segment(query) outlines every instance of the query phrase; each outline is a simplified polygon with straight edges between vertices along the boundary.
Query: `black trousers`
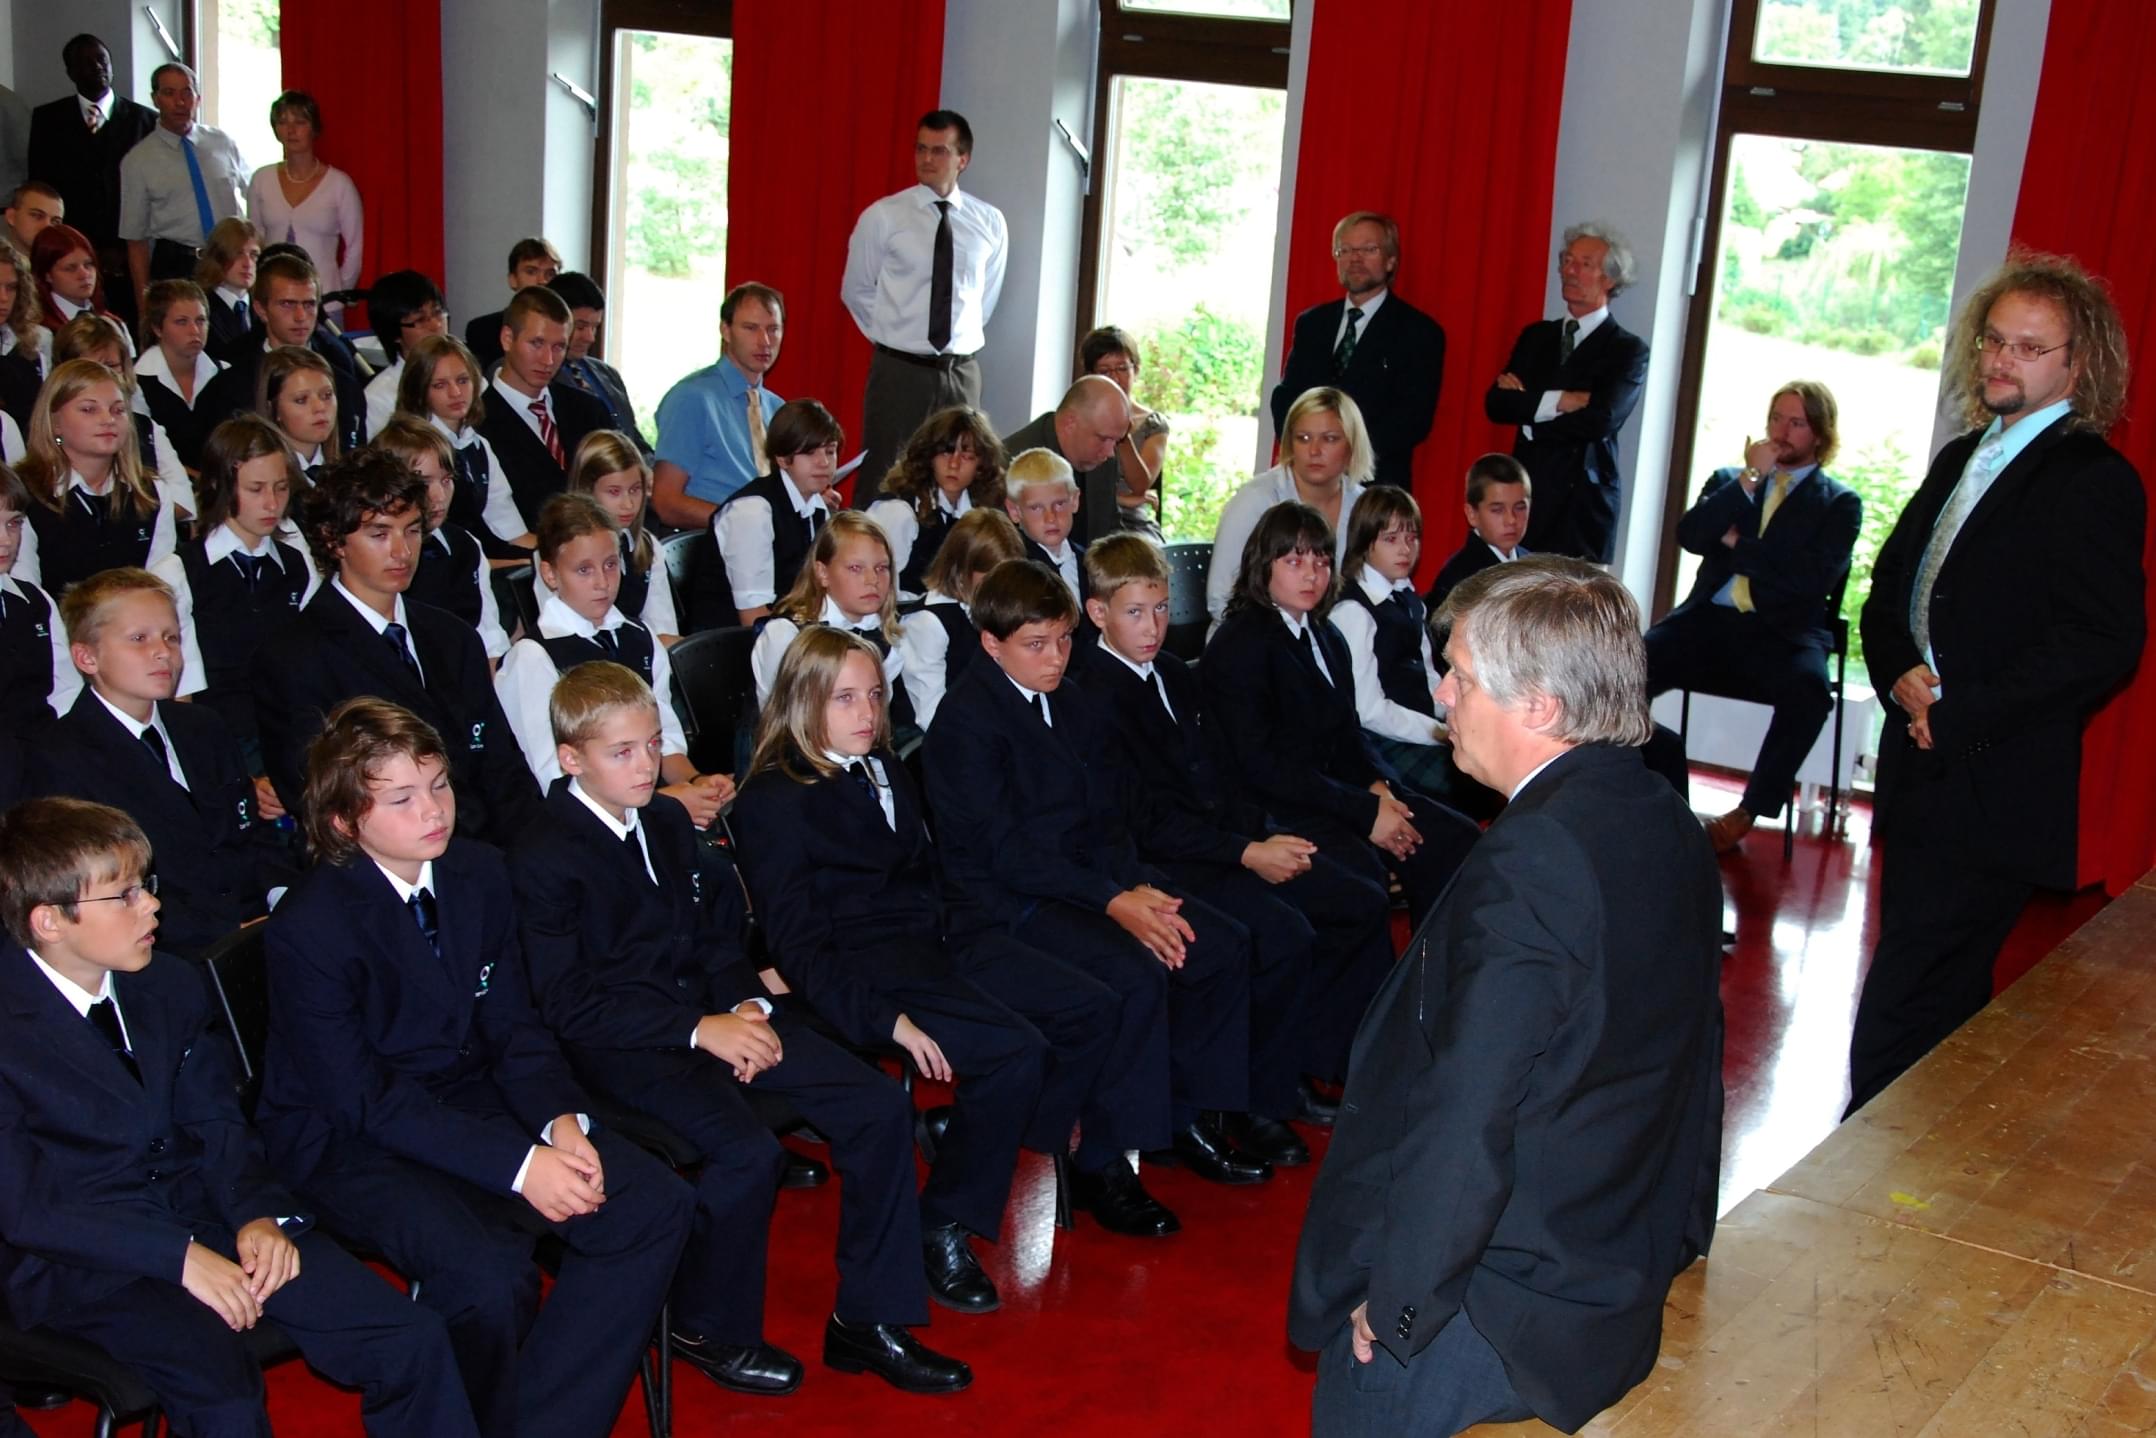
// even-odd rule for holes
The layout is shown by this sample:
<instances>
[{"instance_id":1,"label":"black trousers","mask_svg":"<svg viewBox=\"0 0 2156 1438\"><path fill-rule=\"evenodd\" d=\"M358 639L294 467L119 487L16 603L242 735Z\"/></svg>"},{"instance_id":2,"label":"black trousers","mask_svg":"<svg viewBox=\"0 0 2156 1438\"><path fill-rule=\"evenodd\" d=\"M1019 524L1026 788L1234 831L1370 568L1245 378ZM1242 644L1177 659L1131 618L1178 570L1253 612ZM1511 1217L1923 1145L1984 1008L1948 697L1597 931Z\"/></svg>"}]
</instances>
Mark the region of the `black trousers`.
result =
<instances>
[{"instance_id":1,"label":"black trousers","mask_svg":"<svg viewBox=\"0 0 2156 1438\"><path fill-rule=\"evenodd\" d=\"M1312 869L1273 890L1306 916L1316 932L1314 964L1306 990L1298 1001L1296 1071L1330 1081L1345 1080L1349 1050L1364 1013L1397 958L1392 941L1390 902L1382 874L1360 873L1326 849L1313 857ZM1286 1114L1261 1109L1270 1116L1282 1117Z\"/></svg>"},{"instance_id":2,"label":"black trousers","mask_svg":"<svg viewBox=\"0 0 2156 1438\"><path fill-rule=\"evenodd\" d=\"M1395 794L1412 809L1414 826L1422 838L1422 845L1405 859L1398 859L1370 842L1366 832L1356 832L1330 816L1318 814L1273 814L1273 828L1306 838L1351 872L1386 888L1388 874L1397 877L1405 894L1413 926L1420 926L1481 832L1480 826L1459 812L1414 791L1394 785Z\"/></svg>"},{"instance_id":3,"label":"black trousers","mask_svg":"<svg viewBox=\"0 0 2156 1438\"><path fill-rule=\"evenodd\" d=\"M1119 993L1095 977L1040 950L994 932L979 933L953 947L957 970L968 982L1029 1022L1050 1050L1040 1091L1021 1141L1024 1147L1053 1155L1070 1153L1072 1131L1083 1112L1107 1112L1123 1101L1116 1094L1117 1076L1132 1070L1147 1034L1136 1009L1127 1008ZM1097 1087L1111 1095L1104 1100L1096 1096Z\"/></svg>"},{"instance_id":4,"label":"black trousers","mask_svg":"<svg viewBox=\"0 0 2156 1438\"><path fill-rule=\"evenodd\" d=\"M1879 937L1858 1005L1851 1043L1850 1072L1852 1095L1845 1117L1856 1112L1991 1000L1995 959L2037 886L1974 866L1937 838L1911 837L1884 841Z\"/></svg>"},{"instance_id":5,"label":"black trousers","mask_svg":"<svg viewBox=\"0 0 2156 1438\"><path fill-rule=\"evenodd\" d=\"M599 1438L611 1429L651 1333L689 1231L692 1203L688 1187L658 1160L607 1132L590 1135L604 1168L606 1202L594 1213L551 1224L515 1193L485 1189L357 1140L339 1141L301 1187L334 1232L383 1255L396 1270L420 1284L419 1304L443 1319L481 1432L492 1438ZM552 1232L567 1250L544 1308L533 1250L540 1234Z\"/></svg>"},{"instance_id":6,"label":"black trousers","mask_svg":"<svg viewBox=\"0 0 2156 1438\"><path fill-rule=\"evenodd\" d=\"M478 1433L443 1318L431 1308L414 1303L327 1238L311 1231L296 1236L302 1271L264 1303L265 1314L291 1337L310 1365L337 1383L361 1389L363 1426L373 1435L465 1435ZM163 1407L176 1432L215 1438L267 1438L272 1431L264 1408L262 1376L242 1337L176 1282L141 1278L98 1301L52 1317L43 1326L93 1342L140 1373ZM231 1259L236 1251L230 1232L197 1230L195 1240ZM0 1409L0 1433L8 1432L12 1411Z\"/></svg>"},{"instance_id":7,"label":"black trousers","mask_svg":"<svg viewBox=\"0 0 2156 1438\"><path fill-rule=\"evenodd\" d=\"M1593 482L1576 457L1566 467L1538 461L1531 453L1516 452L1533 476L1534 504L1523 542L1533 553L1569 556L1604 565L1612 561L1620 498L1617 487Z\"/></svg>"},{"instance_id":8,"label":"black trousers","mask_svg":"<svg viewBox=\"0 0 2156 1438\"><path fill-rule=\"evenodd\" d=\"M873 351L864 394L862 443L865 451L855 505L864 510L880 493L883 479L910 437L923 421L941 409L960 405L980 407L981 373L977 355L956 359L945 365L912 362L878 347Z\"/></svg>"},{"instance_id":9,"label":"black trousers","mask_svg":"<svg viewBox=\"0 0 2156 1438\"><path fill-rule=\"evenodd\" d=\"M774 1109L807 1120L829 1139L831 1162L841 1178L835 1313L847 1322L918 1324L928 1320L914 1161L913 1111L907 1094L890 1079L781 1007L772 1020L785 1052L781 1063L741 1086L724 1063L695 1050L574 1055L580 1075L611 1100L658 1119L695 1146L705 1159L699 1178L697 1232L675 1287L675 1307L684 1325L720 1342L753 1343L761 1337L768 1213L784 1159L767 1120ZM774 1103L752 1104L752 1093Z\"/></svg>"},{"instance_id":10,"label":"black trousers","mask_svg":"<svg viewBox=\"0 0 2156 1438\"><path fill-rule=\"evenodd\" d=\"M1801 766L1833 709L1825 649L1813 644L1795 644L1773 630L1757 615L1710 603L1670 615L1646 633L1649 697L1677 688L1693 689L1769 705L1773 714L1744 792L1743 807L1757 818L1770 819L1781 815Z\"/></svg>"},{"instance_id":11,"label":"black trousers","mask_svg":"<svg viewBox=\"0 0 2156 1438\"><path fill-rule=\"evenodd\" d=\"M1019 924L1013 936L1098 979L1122 997L1126 1019L1135 1024L1135 1053L1111 1056L1081 1120L1082 1134L1076 1160L1080 1171L1096 1172L1127 1148L1165 1148L1176 1125L1189 1123L1201 1109L1243 1111L1247 1108L1250 1005L1249 933L1241 924L1198 899L1185 895L1181 915L1196 933L1180 968L1170 969L1103 912L1090 911L1057 901L1043 902Z\"/></svg>"}]
</instances>

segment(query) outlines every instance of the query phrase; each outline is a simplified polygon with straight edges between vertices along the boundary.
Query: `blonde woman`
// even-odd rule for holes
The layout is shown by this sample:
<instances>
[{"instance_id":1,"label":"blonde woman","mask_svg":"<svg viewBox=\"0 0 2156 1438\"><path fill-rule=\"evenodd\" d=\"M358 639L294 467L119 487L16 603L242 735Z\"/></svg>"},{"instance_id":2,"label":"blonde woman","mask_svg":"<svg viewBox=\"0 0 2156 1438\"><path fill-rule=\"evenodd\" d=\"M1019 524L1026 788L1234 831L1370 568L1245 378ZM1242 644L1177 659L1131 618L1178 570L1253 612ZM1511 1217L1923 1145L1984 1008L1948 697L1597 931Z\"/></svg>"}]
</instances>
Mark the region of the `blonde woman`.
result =
<instances>
[{"instance_id":1,"label":"blonde woman","mask_svg":"<svg viewBox=\"0 0 2156 1438\"><path fill-rule=\"evenodd\" d=\"M1260 518L1275 505L1293 500L1317 510L1336 538L1335 566L1344 566L1346 538L1356 503L1374 475L1375 456L1362 415L1352 398L1340 389L1328 386L1309 389L1290 406L1279 436L1281 462L1239 487L1223 510L1214 541L1206 591L1207 610L1216 628L1237 585L1244 547Z\"/></svg>"},{"instance_id":2,"label":"blonde woman","mask_svg":"<svg viewBox=\"0 0 2156 1438\"><path fill-rule=\"evenodd\" d=\"M57 594L101 569L129 566L146 569L175 550L175 498L144 470L128 397L117 373L96 361L77 359L58 364L38 396L18 472L32 502L14 572Z\"/></svg>"}]
</instances>

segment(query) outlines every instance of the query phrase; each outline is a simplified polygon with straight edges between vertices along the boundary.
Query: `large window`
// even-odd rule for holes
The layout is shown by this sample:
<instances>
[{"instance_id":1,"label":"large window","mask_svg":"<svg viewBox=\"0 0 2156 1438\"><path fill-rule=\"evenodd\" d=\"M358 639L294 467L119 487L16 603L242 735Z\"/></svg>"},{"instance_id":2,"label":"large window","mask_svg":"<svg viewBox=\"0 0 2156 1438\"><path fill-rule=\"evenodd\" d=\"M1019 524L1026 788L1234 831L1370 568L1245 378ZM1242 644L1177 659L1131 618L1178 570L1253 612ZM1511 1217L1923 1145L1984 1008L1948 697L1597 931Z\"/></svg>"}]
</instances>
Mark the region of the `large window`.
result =
<instances>
[{"instance_id":1,"label":"large window","mask_svg":"<svg viewBox=\"0 0 2156 1438\"><path fill-rule=\"evenodd\" d=\"M1226 498L1250 475L1267 372L1264 343L1274 264L1285 97L1286 0L1103 0L1101 66L1077 330L1113 323L1132 334L1141 353L1134 398L1169 417L1171 437L1159 484L1163 530L1169 539L1211 539Z\"/></svg>"},{"instance_id":2,"label":"large window","mask_svg":"<svg viewBox=\"0 0 2156 1438\"><path fill-rule=\"evenodd\" d=\"M202 92L200 121L231 135L247 162L257 167L281 160L283 152L268 118L271 104L283 89L280 45L281 0L201 0L196 15L197 70Z\"/></svg>"},{"instance_id":3,"label":"large window","mask_svg":"<svg viewBox=\"0 0 2156 1438\"><path fill-rule=\"evenodd\" d=\"M732 58L728 7L653 0L608 0L604 33L607 67L602 105L594 263L609 301L601 350L621 372L646 438L655 438L655 408L676 379L716 360L725 270Z\"/></svg>"},{"instance_id":4,"label":"large window","mask_svg":"<svg viewBox=\"0 0 2156 1438\"><path fill-rule=\"evenodd\" d=\"M1866 514L1842 608L1852 622L1866 594L1875 553L1927 467L1963 217L1987 15L1978 0L1736 0L1706 256L1688 327L1679 432L1667 491L1669 531L1715 468L1742 463L1746 442L1763 434L1768 400L1779 384L1799 378L1825 382L1839 402L1841 444L1829 471L1863 495ZM1659 599L1664 608L1688 589L1698 562L1670 539L1665 542ZM1852 658L1861 658L1861 639L1851 627Z\"/></svg>"}]
</instances>

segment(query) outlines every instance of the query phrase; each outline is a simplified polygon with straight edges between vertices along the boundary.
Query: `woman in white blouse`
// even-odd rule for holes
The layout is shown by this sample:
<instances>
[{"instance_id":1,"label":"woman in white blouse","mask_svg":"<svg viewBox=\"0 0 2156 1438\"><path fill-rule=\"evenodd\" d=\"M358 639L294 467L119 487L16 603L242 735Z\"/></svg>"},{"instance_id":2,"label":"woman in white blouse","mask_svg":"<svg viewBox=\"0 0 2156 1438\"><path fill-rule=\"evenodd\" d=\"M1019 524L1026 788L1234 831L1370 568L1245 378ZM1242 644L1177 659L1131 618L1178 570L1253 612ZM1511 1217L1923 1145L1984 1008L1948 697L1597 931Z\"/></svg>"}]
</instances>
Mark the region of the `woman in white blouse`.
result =
<instances>
[{"instance_id":1,"label":"woman in white blouse","mask_svg":"<svg viewBox=\"0 0 2156 1438\"><path fill-rule=\"evenodd\" d=\"M267 242L291 242L301 247L315 266L324 294L356 288L363 254L363 214L358 190L347 174L322 160L314 151L322 128L318 103L304 91L286 91L272 103L271 120L286 155L280 163L261 168L252 176L248 197L248 217Z\"/></svg>"},{"instance_id":2,"label":"woman in white blouse","mask_svg":"<svg viewBox=\"0 0 2156 1438\"><path fill-rule=\"evenodd\" d=\"M1237 582L1244 546L1263 514L1274 505L1291 499L1314 507L1324 516L1336 538L1336 566L1344 563L1349 524L1357 501L1374 472L1375 454L1357 405L1344 391L1328 386L1309 389L1289 407L1280 437L1281 463L1245 482L1227 502L1217 528L1207 582L1207 609L1216 628Z\"/></svg>"}]
</instances>

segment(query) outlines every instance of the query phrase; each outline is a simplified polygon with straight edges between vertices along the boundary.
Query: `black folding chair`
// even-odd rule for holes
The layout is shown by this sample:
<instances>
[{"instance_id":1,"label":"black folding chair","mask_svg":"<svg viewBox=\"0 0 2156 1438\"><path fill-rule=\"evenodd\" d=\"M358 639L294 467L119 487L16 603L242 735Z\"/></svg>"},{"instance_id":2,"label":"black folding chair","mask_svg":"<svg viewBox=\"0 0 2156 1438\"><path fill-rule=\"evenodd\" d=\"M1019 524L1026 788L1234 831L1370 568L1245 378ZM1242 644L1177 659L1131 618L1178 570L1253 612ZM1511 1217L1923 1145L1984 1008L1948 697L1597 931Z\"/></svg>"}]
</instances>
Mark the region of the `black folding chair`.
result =
<instances>
[{"instance_id":1,"label":"black folding chair","mask_svg":"<svg viewBox=\"0 0 2156 1438\"><path fill-rule=\"evenodd\" d=\"M1169 543L1165 550L1170 573L1170 603L1169 626L1162 647L1187 663L1198 661L1204 647L1209 620L1205 592L1213 546L1207 541Z\"/></svg>"},{"instance_id":2,"label":"black folding chair","mask_svg":"<svg viewBox=\"0 0 2156 1438\"><path fill-rule=\"evenodd\" d=\"M708 526L669 535L659 544L674 599L683 637L737 624L737 616L723 558Z\"/></svg>"},{"instance_id":3,"label":"black folding chair","mask_svg":"<svg viewBox=\"0 0 2156 1438\"><path fill-rule=\"evenodd\" d=\"M743 765L745 741L753 732L755 716L753 675L749 663L756 635L750 627L734 626L687 635L669 650L675 701L681 716L691 762L703 773L736 773Z\"/></svg>"}]
</instances>

